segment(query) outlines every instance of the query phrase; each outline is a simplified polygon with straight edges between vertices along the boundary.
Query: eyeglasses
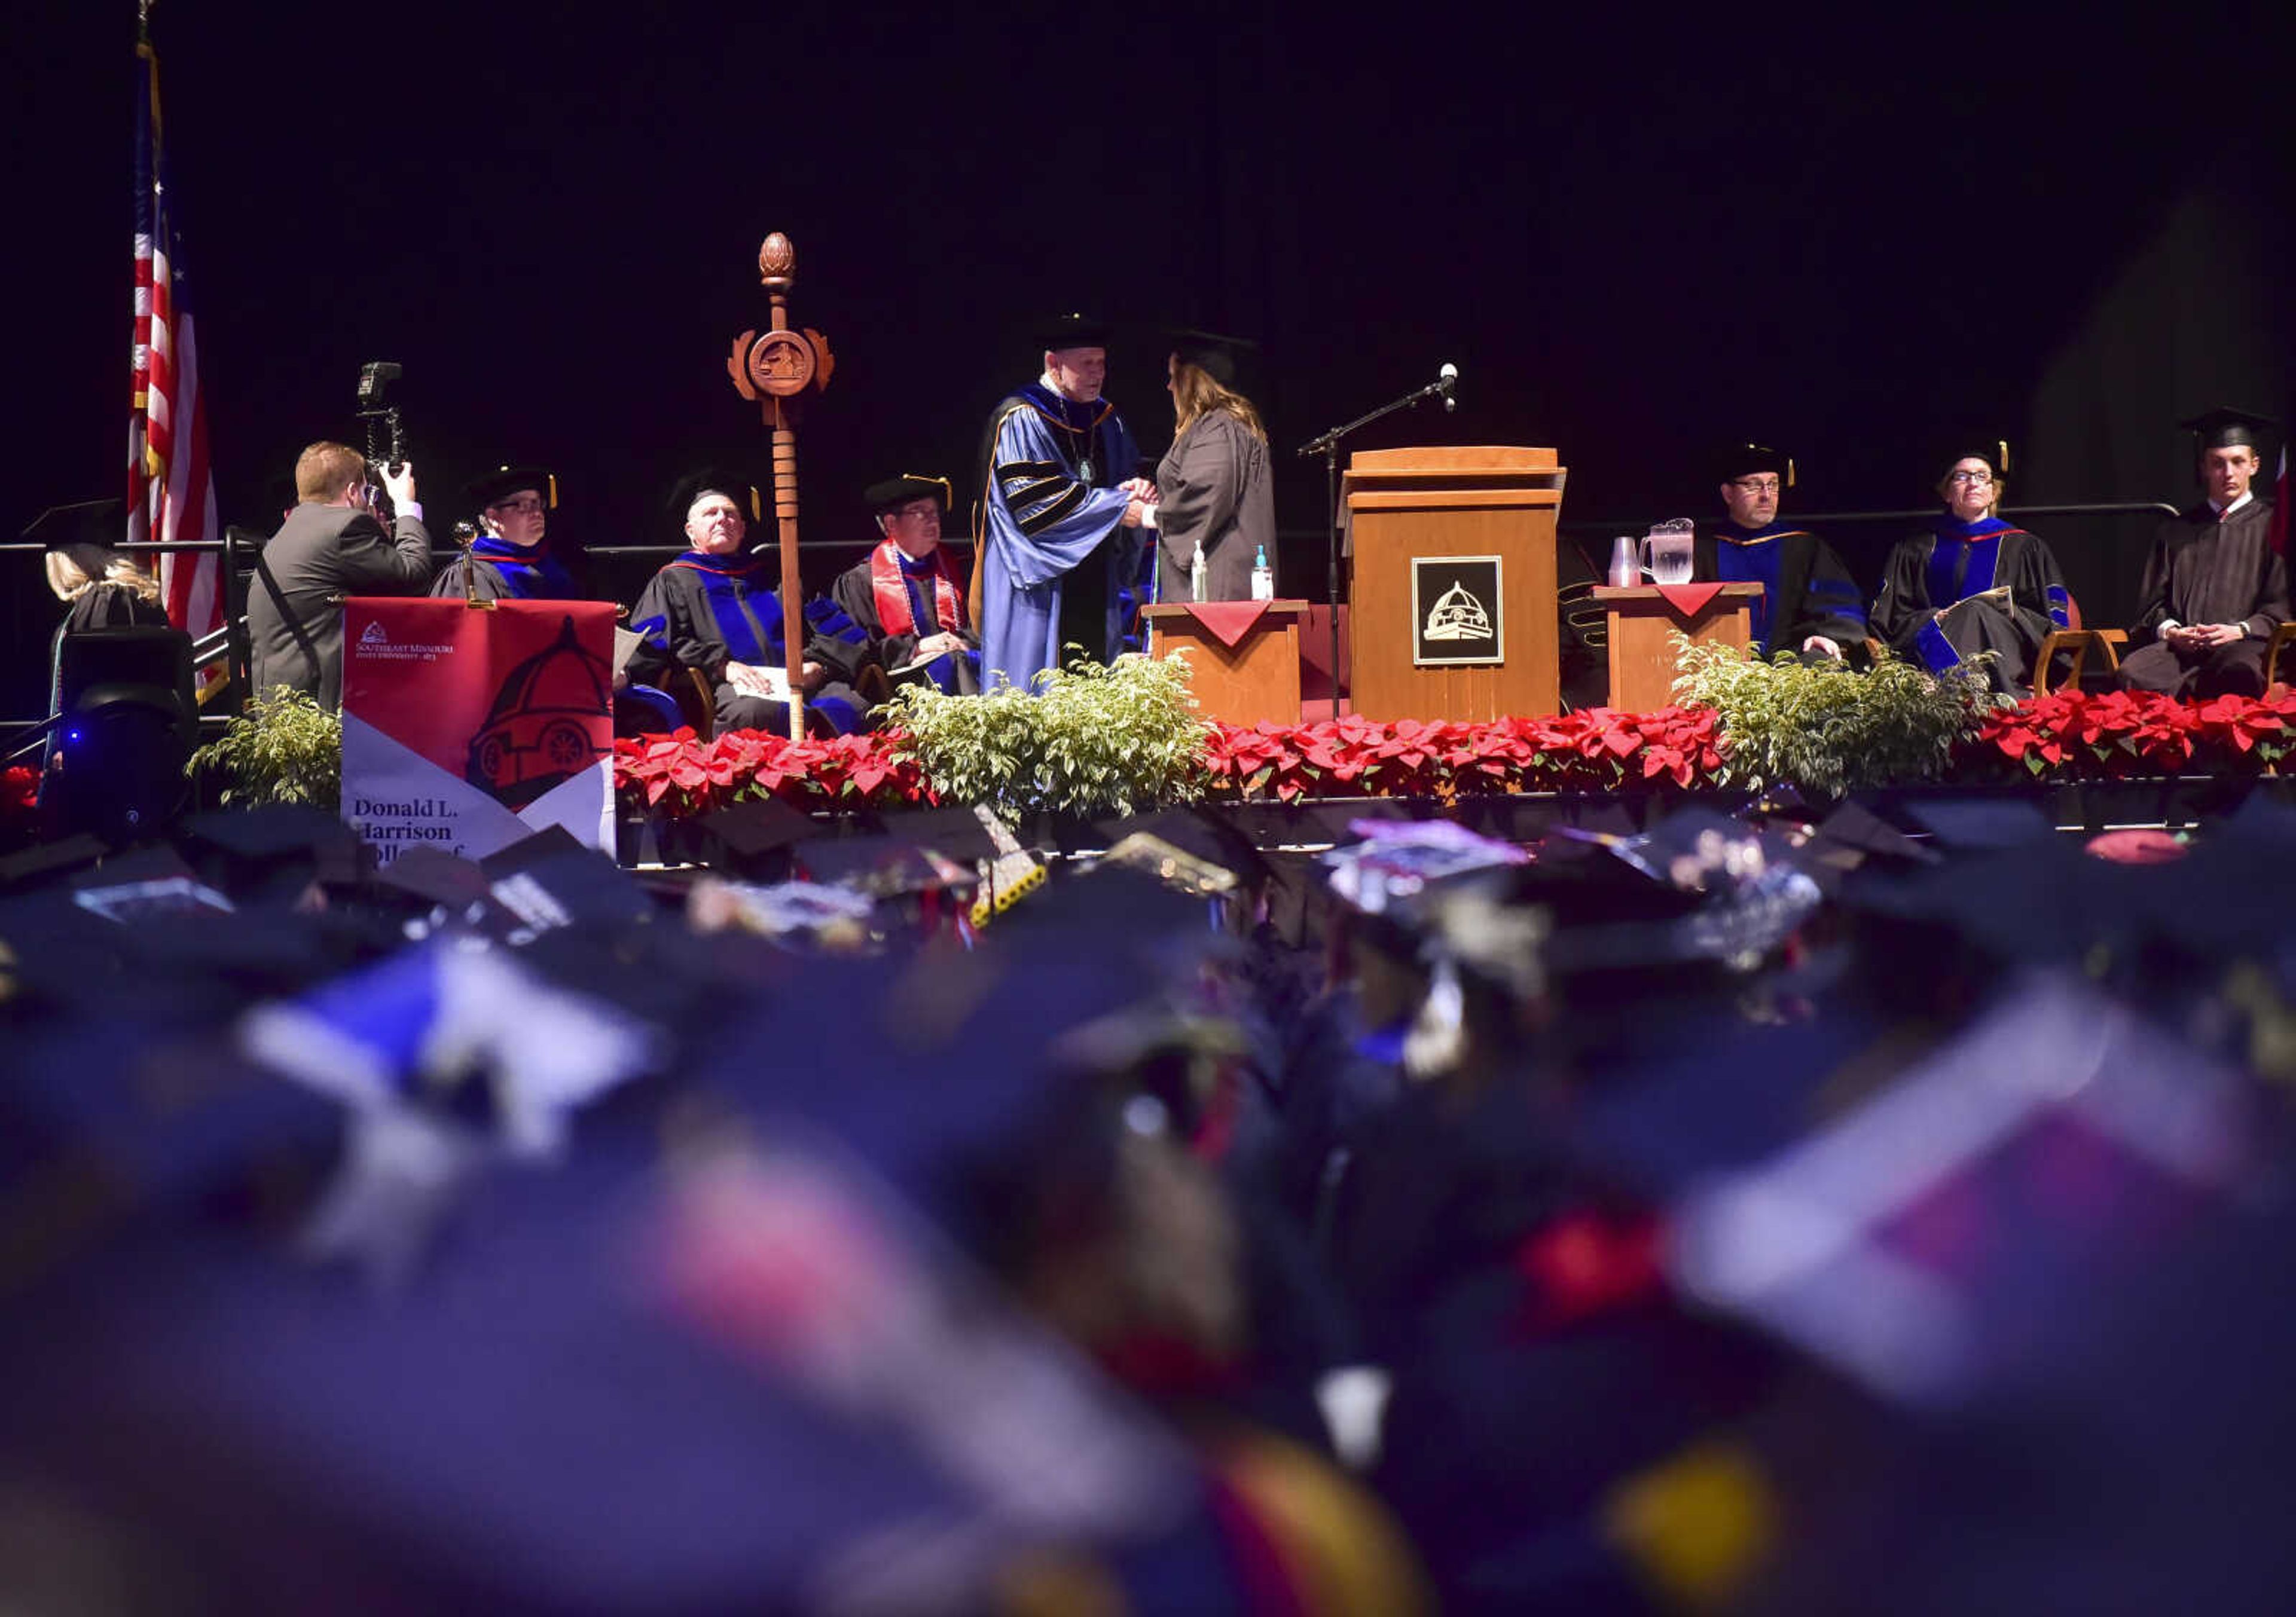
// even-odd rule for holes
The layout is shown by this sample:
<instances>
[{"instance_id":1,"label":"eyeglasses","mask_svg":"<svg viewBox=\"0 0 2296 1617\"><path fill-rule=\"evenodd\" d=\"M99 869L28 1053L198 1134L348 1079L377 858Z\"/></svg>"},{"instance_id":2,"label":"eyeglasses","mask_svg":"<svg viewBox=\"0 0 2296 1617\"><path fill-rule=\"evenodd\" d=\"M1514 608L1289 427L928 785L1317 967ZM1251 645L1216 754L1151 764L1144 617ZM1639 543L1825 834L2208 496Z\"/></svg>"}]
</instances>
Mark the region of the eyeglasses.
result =
<instances>
[{"instance_id":1,"label":"eyeglasses","mask_svg":"<svg viewBox=\"0 0 2296 1617\"><path fill-rule=\"evenodd\" d=\"M1777 477L1741 478L1734 480L1734 486L1750 494L1774 494L1781 491L1782 482Z\"/></svg>"},{"instance_id":2,"label":"eyeglasses","mask_svg":"<svg viewBox=\"0 0 2296 1617\"><path fill-rule=\"evenodd\" d=\"M358 492L361 502L365 507L373 508L379 503L382 492L379 486L372 484L361 485Z\"/></svg>"},{"instance_id":3,"label":"eyeglasses","mask_svg":"<svg viewBox=\"0 0 2296 1617\"><path fill-rule=\"evenodd\" d=\"M540 497L528 496L523 498L499 502L490 504L487 509L490 511L511 511L528 516L543 513L549 508Z\"/></svg>"},{"instance_id":4,"label":"eyeglasses","mask_svg":"<svg viewBox=\"0 0 2296 1617\"><path fill-rule=\"evenodd\" d=\"M1994 481L1993 474L1988 470L1956 470L1950 473L1947 480L1953 483L1977 486L1990 484Z\"/></svg>"}]
</instances>

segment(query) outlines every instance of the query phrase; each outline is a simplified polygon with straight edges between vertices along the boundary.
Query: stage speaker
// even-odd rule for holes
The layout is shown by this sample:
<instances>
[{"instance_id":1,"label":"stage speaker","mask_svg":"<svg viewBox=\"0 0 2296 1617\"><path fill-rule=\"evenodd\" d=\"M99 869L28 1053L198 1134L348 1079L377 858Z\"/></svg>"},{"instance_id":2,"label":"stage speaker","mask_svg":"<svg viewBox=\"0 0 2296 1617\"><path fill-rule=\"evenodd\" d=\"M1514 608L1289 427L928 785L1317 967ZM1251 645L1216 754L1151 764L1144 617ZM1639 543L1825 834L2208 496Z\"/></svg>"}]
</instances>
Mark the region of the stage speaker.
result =
<instances>
[{"instance_id":1,"label":"stage speaker","mask_svg":"<svg viewBox=\"0 0 2296 1617\"><path fill-rule=\"evenodd\" d=\"M173 627L135 626L87 631L65 636L58 650L58 717L43 797L54 833L92 832L116 845L154 835L167 828L189 800L186 764L198 738L193 643L188 634Z\"/></svg>"}]
</instances>

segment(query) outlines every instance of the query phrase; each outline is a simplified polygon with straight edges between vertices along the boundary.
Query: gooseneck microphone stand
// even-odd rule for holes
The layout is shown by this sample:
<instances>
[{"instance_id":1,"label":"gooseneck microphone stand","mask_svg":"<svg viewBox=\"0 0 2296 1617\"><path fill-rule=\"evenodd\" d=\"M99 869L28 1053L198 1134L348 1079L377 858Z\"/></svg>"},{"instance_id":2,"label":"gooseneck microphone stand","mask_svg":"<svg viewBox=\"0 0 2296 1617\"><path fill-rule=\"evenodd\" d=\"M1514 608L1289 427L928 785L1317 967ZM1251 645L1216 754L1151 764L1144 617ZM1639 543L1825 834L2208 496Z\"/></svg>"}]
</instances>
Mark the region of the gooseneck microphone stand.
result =
<instances>
[{"instance_id":1,"label":"gooseneck microphone stand","mask_svg":"<svg viewBox=\"0 0 2296 1617\"><path fill-rule=\"evenodd\" d=\"M1340 674L1341 639L1337 612L1341 600L1341 533L1338 496L1338 447L1342 439L1362 428L1397 411L1414 407L1426 398L1441 396L1449 409L1456 377L1455 372L1376 408L1357 419L1330 429L1301 445L1297 453L1303 456L1322 455L1326 466L1328 575L1331 632L1332 716L1336 721L1340 715Z\"/></svg>"}]
</instances>

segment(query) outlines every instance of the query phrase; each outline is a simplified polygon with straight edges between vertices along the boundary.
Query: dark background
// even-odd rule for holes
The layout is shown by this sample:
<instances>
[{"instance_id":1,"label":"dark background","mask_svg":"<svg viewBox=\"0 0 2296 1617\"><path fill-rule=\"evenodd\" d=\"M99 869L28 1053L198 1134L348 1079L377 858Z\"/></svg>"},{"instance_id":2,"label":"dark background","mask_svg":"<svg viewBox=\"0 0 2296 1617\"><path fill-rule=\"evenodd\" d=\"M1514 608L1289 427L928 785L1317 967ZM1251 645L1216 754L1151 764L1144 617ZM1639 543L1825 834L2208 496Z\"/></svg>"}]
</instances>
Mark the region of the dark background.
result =
<instances>
[{"instance_id":1,"label":"dark background","mask_svg":"<svg viewBox=\"0 0 2296 1617\"><path fill-rule=\"evenodd\" d=\"M555 539L586 546L676 537L660 499L682 469L734 456L766 482L766 436L722 371L731 338L767 320L754 255L768 229L797 243L796 323L827 333L838 370L799 436L808 543L866 536L858 488L895 470L951 472L967 505L985 412L1037 367L1025 330L1044 314L1085 308L1122 323L1109 390L1152 452L1169 441L1158 329L1177 321L1259 338L1289 592L1321 596L1322 476L1293 446L1457 363L1460 405L1390 417L1350 447L1432 441L1554 444L1571 470L1564 519L1716 516L1710 446L1751 436L1797 454L1802 510L1928 505L1939 433L1966 425L2016 445L2013 501L2193 498L2178 417L2219 401L2284 414L2288 376L2287 26L2261 9L2129 23L1936 11L1814 19L1735 11L1687 26L1660 9L1596 5L1485 21L1424 4L1355 14L1234 2L1127 8L664 7L639 14L475 3L333 9L160 0L153 22L225 519L268 531L278 519L269 486L315 437L357 438L352 397L362 362L392 358L435 532L463 514L462 480L499 460L539 459L562 475ZM16 300L0 513L12 535L48 504L119 490L127 407L134 5L105 0L20 20L10 86ZM2145 522L2039 522L2095 620L2131 608ZM36 712L53 606L29 557L12 558L7 714ZM1833 533L1869 590L1895 526ZM808 553L816 588L856 551ZM627 600L644 567L598 571Z\"/></svg>"}]
</instances>

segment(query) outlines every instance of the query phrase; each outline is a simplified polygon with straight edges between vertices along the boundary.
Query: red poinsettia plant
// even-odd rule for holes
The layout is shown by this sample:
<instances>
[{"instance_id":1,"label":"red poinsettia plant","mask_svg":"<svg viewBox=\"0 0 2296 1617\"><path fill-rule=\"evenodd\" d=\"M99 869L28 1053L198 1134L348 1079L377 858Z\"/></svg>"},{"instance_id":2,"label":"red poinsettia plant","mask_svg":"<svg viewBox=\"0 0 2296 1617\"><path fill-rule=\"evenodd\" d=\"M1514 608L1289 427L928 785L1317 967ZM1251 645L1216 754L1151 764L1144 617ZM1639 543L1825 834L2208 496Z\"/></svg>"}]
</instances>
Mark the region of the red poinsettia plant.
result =
<instances>
[{"instance_id":1,"label":"red poinsettia plant","mask_svg":"<svg viewBox=\"0 0 2296 1617\"><path fill-rule=\"evenodd\" d=\"M2296 694L2279 687L2261 698L2226 696L2194 703L2155 693L2061 691L1988 714L1961 760L1965 769L1985 770L1989 759L2019 768L2027 778L2113 779L2170 774L2275 772L2296 743Z\"/></svg>"},{"instance_id":2,"label":"red poinsettia plant","mask_svg":"<svg viewBox=\"0 0 2296 1617\"><path fill-rule=\"evenodd\" d=\"M41 775L38 768L19 764L0 772L0 845L12 847L35 838L38 829L37 796Z\"/></svg>"},{"instance_id":3,"label":"red poinsettia plant","mask_svg":"<svg viewBox=\"0 0 2296 1617\"><path fill-rule=\"evenodd\" d=\"M1696 790L1717 787L1730 744L1714 708L1671 706L1641 714L1603 709L1480 723L1367 720L1356 715L1294 725L1206 725L1200 757L1203 793L1214 801L1292 803L1327 796L1414 796L1447 804L1464 796L1540 792L1593 793L1621 789ZM2197 773L2275 773L2296 748L2296 694L2281 689L2261 698L2226 697L2194 703L2148 693L2066 691L1989 712L1955 757L1957 776L2078 780ZM728 732L704 743L687 730L615 742L616 786L633 811L694 815L743 796L774 795L808 809L914 806L940 802L933 785L894 731L798 741L764 731Z\"/></svg>"},{"instance_id":4,"label":"red poinsettia plant","mask_svg":"<svg viewBox=\"0 0 2296 1617\"><path fill-rule=\"evenodd\" d=\"M1466 795L1555 791L1597 791L1642 784L1684 788L1712 784L1723 754L1717 715L1712 710L1669 707L1641 715L1597 707L1562 715L1503 719L1488 723L1398 721L1385 723L1351 715L1300 725L1212 726L1202 753L1215 799L1288 802L1323 796L1419 796L1448 803Z\"/></svg>"},{"instance_id":5,"label":"red poinsettia plant","mask_svg":"<svg viewBox=\"0 0 2296 1617\"><path fill-rule=\"evenodd\" d=\"M772 732L750 731L723 732L705 742L684 727L671 734L616 739L613 775L619 793L634 807L680 816L702 813L744 796L775 796L806 808L905 806L938 802L917 764L896 753L890 732L796 740Z\"/></svg>"}]
</instances>

